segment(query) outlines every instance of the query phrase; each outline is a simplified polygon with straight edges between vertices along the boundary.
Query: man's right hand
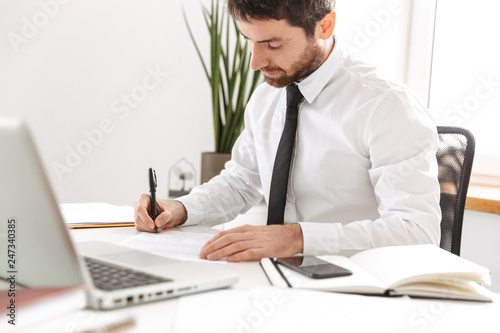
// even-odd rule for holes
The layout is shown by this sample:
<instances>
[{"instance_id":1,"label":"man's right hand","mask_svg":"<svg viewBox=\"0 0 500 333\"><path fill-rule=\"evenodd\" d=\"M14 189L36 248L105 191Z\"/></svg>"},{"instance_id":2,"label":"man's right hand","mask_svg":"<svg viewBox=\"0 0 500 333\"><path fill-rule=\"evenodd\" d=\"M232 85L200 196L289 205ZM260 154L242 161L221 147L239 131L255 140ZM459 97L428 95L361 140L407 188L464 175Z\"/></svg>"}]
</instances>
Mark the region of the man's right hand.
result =
<instances>
[{"instance_id":1,"label":"man's right hand","mask_svg":"<svg viewBox=\"0 0 500 333\"><path fill-rule=\"evenodd\" d=\"M187 219L187 212L184 206L181 202L173 200L157 199L157 209L158 215L155 221L152 220L150 215L151 209L151 204L150 195L146 194L142 194L139 199L134 205L134 220L137 231L154 232L155 223L158 228L158 232L184 223Z\"/></svg>"}]
</instances>

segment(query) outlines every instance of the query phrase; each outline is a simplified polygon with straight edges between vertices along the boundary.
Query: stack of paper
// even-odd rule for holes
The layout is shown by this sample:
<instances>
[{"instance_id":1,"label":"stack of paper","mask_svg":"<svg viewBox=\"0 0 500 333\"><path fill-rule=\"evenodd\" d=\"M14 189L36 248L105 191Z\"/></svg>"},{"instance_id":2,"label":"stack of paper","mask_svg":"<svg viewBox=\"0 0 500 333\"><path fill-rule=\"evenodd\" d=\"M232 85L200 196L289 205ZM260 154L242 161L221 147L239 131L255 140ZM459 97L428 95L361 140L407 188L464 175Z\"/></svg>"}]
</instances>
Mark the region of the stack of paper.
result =
<instances>
[{"instance_id":1,"label":"stack of paper","mask_svg":"<svg viewBox=\"0 0 500 333\"><path fill-rule=\"evenodd\" d=\"M134 209L130 206L118 206L105 203L72 203L70 204L60 204L61 212L66 223L69 227L74 228L108 227L129 226L134 226Z\"/></svg>"}]
</instances>

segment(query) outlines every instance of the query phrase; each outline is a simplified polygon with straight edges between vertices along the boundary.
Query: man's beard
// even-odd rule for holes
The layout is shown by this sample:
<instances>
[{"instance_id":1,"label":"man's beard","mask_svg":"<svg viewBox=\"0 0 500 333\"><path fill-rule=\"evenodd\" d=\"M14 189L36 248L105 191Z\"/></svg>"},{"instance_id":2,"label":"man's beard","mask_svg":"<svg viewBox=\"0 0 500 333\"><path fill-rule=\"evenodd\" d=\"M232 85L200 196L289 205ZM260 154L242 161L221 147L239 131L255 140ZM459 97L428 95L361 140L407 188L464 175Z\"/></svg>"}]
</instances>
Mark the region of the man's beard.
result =
<instances>
[{"instance_id":1,"label":"man's beard","mask_svg":"<svg viewBox=\"0 0 500 333\"><path fill-rule=\"evenodd\" d=\"M283 75L277 78L264 77L265 82L274 87L279 88L285 87L295 82L300 81L308 76L321 66L324 60L321 48L318 45L311 42L300 57L300 59L291 66L291 73L287 74L282 68L262 68L261 71L266 72L282 73Z\"/></svg>"}]
</instances>

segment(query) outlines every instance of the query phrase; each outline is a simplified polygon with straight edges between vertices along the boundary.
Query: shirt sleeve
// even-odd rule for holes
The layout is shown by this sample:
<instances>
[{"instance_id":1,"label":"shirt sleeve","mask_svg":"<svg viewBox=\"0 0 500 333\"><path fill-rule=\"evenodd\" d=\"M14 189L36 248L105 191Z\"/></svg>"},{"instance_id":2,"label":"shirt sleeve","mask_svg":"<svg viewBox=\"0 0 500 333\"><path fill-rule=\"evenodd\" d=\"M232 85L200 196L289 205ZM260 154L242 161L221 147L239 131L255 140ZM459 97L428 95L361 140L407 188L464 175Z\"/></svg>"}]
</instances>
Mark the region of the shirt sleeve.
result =
<instances>
[{"instance_id":1,"label":"shirt sleeve","mask_svg":"<svg viewBox=\"0 0 500 333\"><path fill-rule=\"evenodd\" d=\"M430 243L439 245L441 212L439 202L440 195L436 154L438 140L436 127L426 109L411 95L402 91L390 91L374 109L371 117L366 123L366 141L372 165L368 172L378 203L379 219L354 221L346 224L331 223L299 222L302 229L305 255L352 253L372 248L386 246Z\"/></svg>"}]
</instances>

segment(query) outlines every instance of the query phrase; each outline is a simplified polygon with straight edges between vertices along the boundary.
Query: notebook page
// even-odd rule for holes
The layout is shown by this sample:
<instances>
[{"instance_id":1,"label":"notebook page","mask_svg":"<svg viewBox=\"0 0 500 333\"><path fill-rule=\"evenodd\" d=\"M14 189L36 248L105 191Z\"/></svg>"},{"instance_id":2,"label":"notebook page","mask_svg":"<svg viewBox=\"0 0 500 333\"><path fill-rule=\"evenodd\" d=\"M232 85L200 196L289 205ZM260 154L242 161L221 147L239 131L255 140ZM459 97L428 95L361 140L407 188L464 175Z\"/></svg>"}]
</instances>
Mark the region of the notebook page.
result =
<instances>
[{"instance_id":1,"label":"notebook page","mask_svg":"<svg viewBox=\"0 0 500 333\"><path fill-rule=\"evenodd\" d=\"M491 282L488 269L452 254L434 245L427 244L421 245L398 246L378 248L362 252L353 256L350 259L358 264L383 283L389 288L401 281L409 281L418 276L447 275L487 284Z\"/></svg>"}]
</instances>

